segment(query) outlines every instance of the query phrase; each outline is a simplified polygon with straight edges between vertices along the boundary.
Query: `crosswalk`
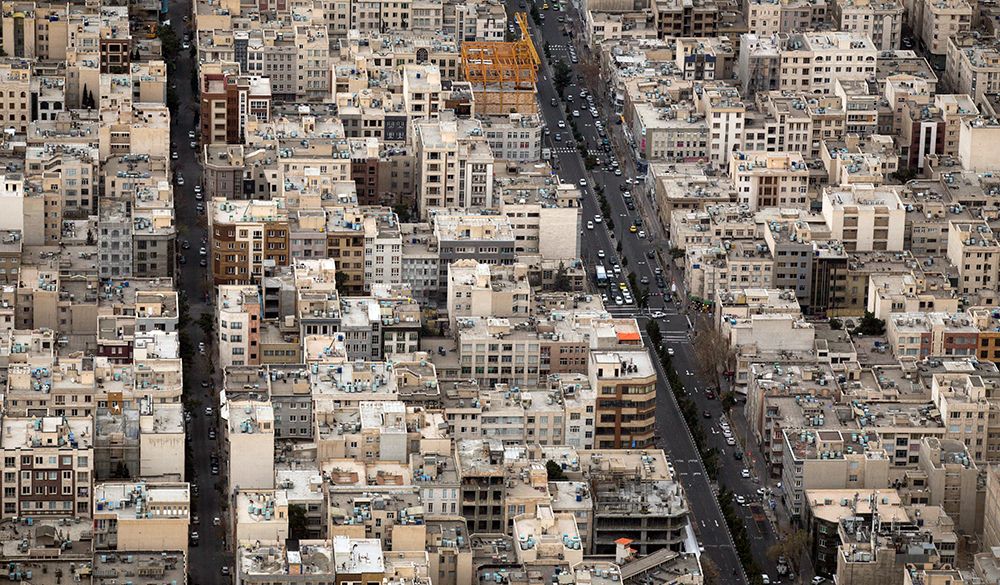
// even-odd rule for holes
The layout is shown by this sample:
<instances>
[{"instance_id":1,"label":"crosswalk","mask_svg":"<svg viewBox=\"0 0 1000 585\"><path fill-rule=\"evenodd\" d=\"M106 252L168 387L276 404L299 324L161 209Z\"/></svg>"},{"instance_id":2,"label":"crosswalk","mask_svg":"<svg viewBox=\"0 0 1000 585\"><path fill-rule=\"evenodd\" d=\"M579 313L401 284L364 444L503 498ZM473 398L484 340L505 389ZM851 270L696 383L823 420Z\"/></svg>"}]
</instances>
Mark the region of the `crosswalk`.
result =
<instances>
[{"instance_id":1,"label":"crosswalk","mask_svg":"<svg viewBox=\"0 0 1000 585\"><path fill-rule=\"evenodd\" d=\"M577 152L577 149L573 147L564 147L554 147L552 150L553 153L564 154L568 154Z\"/></svg>"}]
</instances>

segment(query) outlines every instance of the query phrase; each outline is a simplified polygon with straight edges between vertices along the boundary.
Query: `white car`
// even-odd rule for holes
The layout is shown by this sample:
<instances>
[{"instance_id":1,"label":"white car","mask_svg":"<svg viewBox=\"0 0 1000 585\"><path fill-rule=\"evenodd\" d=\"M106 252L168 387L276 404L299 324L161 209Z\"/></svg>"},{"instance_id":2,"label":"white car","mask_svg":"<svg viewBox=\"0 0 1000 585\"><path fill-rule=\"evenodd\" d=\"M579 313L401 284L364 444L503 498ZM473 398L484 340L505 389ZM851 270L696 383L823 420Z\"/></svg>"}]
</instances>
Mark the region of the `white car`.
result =
<instances>
[{"instance_id":1,"label":"white car","mask_svg":"<svg viewBox=\"0 0 1000 585\"><path fill-rule=\"evenodd\" d=\"M594 218L594 222L596 223L600 223L604 220L603 219L601 215L595 215Z\"/></svg>"},{"instance_id":2,"label":"white car","mask_svg":"<svg viewBox=\"0 0 1000 585\"><path fill-rule=\"evenodd\" d=\"M191 130L193 131L189 131L188 134L189 139L195 139L196 137L195 131Z\"/></svg>"},{"instance_id":3,"label":"white car","mask_svg":"<svg viewBox=\"0 0 1000 585\"><path fill-rule=\"evenodd\" d=\"M616 295L615 300L616 305L623 305L624 303L624 301L622 297L621 296L617 296Z\"/></svg>"},{"instance_id":4,"label":"white car","mask_svg":"<svg viewBox=\"0 0 1000 585\"><path fill-rule=\"evenodd\" d=\"M593 222L589 221L588 221L586 225L586 226L588 230L592 230L594 229L594 225Z\"/></svg>"},{"instance_id":5,"label":"white car","mask_svg":"<svg viewBox=\"0 0 1000 585\"><path fill-rule=\"evenodd\" d=\"M749 469L744 468L741 472L741 477L746 478L750 478L751 474Z\"/></svg>"},{"instance_id":6,"label":"white car","mask_svg":"<svg viewBox=\"0 0 1000 585\"><path fill-rule=\"evenodd\" d=\"M730 437L726 439L726 441L727 445L731 446L735 446L736 444L736 442L734 438Z\"/></svg>"},{"instance_id":7,"label":"white car","mask_svg":"<svg viewBox=\"0 0 1000 585\"><path fill-rule=\"evenodd\" d=\"M199 250L199 255L202 256L207 256L207 250L205 247L201 247Z\"/></svg>"},{"instance_id":8,"label":"white car","mask_svg":"<svg viewBox=\"0 0 1000 585\"><path fill-rule=\"evenodd\" d=\"M825 578L817 575L816 577L815 575L811 581L811 585L819 585L825 582Z\"/></svg>"},{"instance_id":9,"label":"white car","mask_svg":"<svg viewBox=\"0 0 1000 585\"><path fill-rule=\"evenodd\" d=\"M745 497L741 495L736 495L734 499L739 505L743 505L747 502L746 501Z\"/></svg>"},{"instance_id":10,"label":"white car","mask_svg":"<svg viewBox=\"0 0 1000 585\"><path fill-rule=\"evenodd\" d=\"M587 180L586 178L581 178L579 181L579 185L584 187L588 185Z\"/></svg>"},{"instance_id":11,"label":"white car","mask_svg":"<svg viewBox=\"0 0 1000 585\"><path fill-rule=\"evenodd\" d=\"M184 185L185 183L183 176L179 175L178 175L176 179L176 183L179 185Z\"/></svg>"},{"instance_id":12,"label":"white car","mask_svg":"<svg viewBox=\"0 0 1000 585\"><path fill-rule=\"evenodd\" d=\"M655 311L650 314L650 318L657 319L664 318L666 315L666 313L659 311Z\"/></svg>"},{"instance_id":13,"label":"white car","mask_svg":"<svg viewBox=\"0 0 1000 585\"><path fill-rule=\"evenodd\" d=\"M673 356L675 355L675 351L674 348L667 348L667 352L669 356Z\"/></svg>"},{"instance_id":14,"label":"white car","mask_svg":"<svg viewBox=\"0 0 1000 585\"><path fill-rule=\"evenodd\" d=\"M573 110L572 115L576 118L580 117L580 113L579 110Z\"/></svg>"},{"instance_id":15,"label":"white car","mask_svg":"<svg viewBox=\"0 0 1000 585\"><path fill-rule=\"evenodd\" d=\"M597 255L598 258L603 259L606 257L605 251L602 249L603 250L598 250Z\"/></svg>"},{"instance_id":16,"label":"white car","mask_svg":"<svg viewBox=\"0 0 1000 585\"><path fill-rule=\"evenodd\" d=\"M566 127L566 125L565 121L561 120L559 120L557 124L558 128L563 129L567 128Z\"/></svg>"},{"instance_id":17,"label":"white car","mask_svg":"<svg viewBox=\"0 0 1000 585\"><path fill-rule=\"evenodd\" d=\"M642 230L640 230L637 235L640 239L644 239L646 237L646 233Z\"/></svg>"}]
</instances>

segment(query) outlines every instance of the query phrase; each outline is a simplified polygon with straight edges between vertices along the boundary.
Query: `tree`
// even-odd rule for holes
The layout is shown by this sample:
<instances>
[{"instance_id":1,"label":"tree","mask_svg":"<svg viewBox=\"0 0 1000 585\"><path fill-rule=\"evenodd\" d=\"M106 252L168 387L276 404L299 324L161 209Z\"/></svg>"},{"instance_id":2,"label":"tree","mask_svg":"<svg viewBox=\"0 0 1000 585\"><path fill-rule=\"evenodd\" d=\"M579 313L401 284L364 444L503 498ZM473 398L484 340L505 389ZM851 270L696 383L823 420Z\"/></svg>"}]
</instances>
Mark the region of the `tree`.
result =
<instances>
[{"instance_id":1,"label":"tree","mask_svg":"<svg viewBox=\"0 0 1000 585\"><path fill-rule=\"evenodd\" d=\"M563 96L566 88L572 81L572 68L561 59L556 61L554 65L553 82L558 93Z\"/></svg>"},{"instance_id":2,"label":"tree","mask_svg":"<svg viewBox=\"0 0 1000 585\"><path fill-rule=\"evenodd\" d=\"M202 330L206 339L211 339L213 336L215 325L213 313L202 313L198 319L198 325Z\"/></svg>"},{"instance_id":3,"label":"tree","mask_svg":"<svg viewBox=\"0 0 1000 585\"><path fill-rule=\"evenodd\" d=\"M712 327L701 331L696 338L694 344L694 349L696 366L699 376L707 380L711 386L718 386L718 379L719 375L734 368L735 354L726 338L716 328Z\"/></svg>"},{"instance_id":4,"label":"tree","mask_svg":"<svg viewBox=\"0 0 1000 585\"><path fill-rule=\"evenodd\" d=\"M658 322L654 320L647 321L646 327L647 333L654 348L659 352L662 341L662 333Z\"/></svg>"},{"instance_id":5,"label":"tree","mask_svg":"<svg viewBox=\"0 0 1000 585\"><path fill-rule=\"evenodd\" d=\"M648 307L648 303L650 294L647 287L644 286L638 289L637 301L639 307L644 309Z\"/></svg>"},{"instance_id":6,"label":"tree","mask_svg":"<svg viewBox=\"0 0 1000 585\"><path fill-rule=\"evenodd\" d=\"M303 539L308 537L306 510L305 506L301 504L291 504L288 506L289 526L289 538L298 539Z\"/></svg>"},{"instance_id":7,"label":"tree","mask_svg":"<svg viewBox=\"0 0 1000 585\"><path fill-rule=\"evenodd\" d=\"M546 463L546 469L548 481L565 481L567 478L560 465L556 462L552 460L548 460Z\"/></svg>"},{"instance_id":8,"label":"tree","mask_svg":"<svg viewBox=\"0 0 1000 585\"><path fill-rule=\"evenodd\" d=\"M727 391L722 395L721 400L722 406L724 411L729 412L736 404L736 399L735 392L731 391Z\"/></svg>"},{"instance_id":9,"label":"tree","mask_svg":"<svg viewBox=\"0 0 1000 585\"><path fill-rule=\"evenodd\" d=\"M885 332L885 321L877 318L873 313L866 311L863 316L858 325L854 330L854 334L867 335L883 335Z\"/></svg>"},{"instance_id":10,"label":"tree","mask_svg":"<svg viewBox=\"0 0 1000 585\"><path fill-rule=\"evenodd\" d=\"M566 268L563 262L560 262L554 280L554 289L558 292L567 292L571 290L571 283L569 277L568 277Z\"/></svg>"},{"instance_id":11,"label":"tree","mask_svg":"<svg viewBox=\"0 0 1000 585\"><path fill-rule=\"evenodd\" d=\"M93 93L89 90L87 85L85 84L82 92L81 99L81 106L86 109L93 109L96 105L94 99Z\"/></svg>"},{"instance_id":12,"label":"tree","mask_svg":"<svg viewBox=\"0 0 1000 585\"><path fill-rule=\"evenodd\" d=\"M707 555L702 555L700 558L700 562L702 566L703 578L704 585L721 585L722 581L718 567Z\"/></svg>"},{"instance_id":13,"label":"tree","mask_svg":"<svg viewBox=\"0 0 1000 585\"><path fill-rule=\"evenodd\" d=\"M397 214L399 222L405 223L410 221L411 216L412 212L410 206L403 204L398 204L393 207L393 211Z\"/></svg>"},{"instance_id":14,"label":"tree","mask_svg":"<svg viewBox=\"0 0 1000 585\"><path fill-rule=\"evenodd\" d=\"M181 45L176 33L172 26L166 25L161 25L158 29L157 33L158 37L161 42L162 52L168 63L173 63L178 55Z\"/></svg>"},{"instance_id":15,"label":"tree","mask_svg":"<svg viewBox=\"0 0 1000 585\"><path fill-rule=\"evenodd\" d=\"M335 285L338 291L343 291L344 287L347 285L348 275L341 271L337 271L335 275Z\"/></svg>"},{"instance_id":16,"label":"tree","mask_svg":"<svg viewBox=\"0 0 1000 585\"><path fill-rule=\"evenodd\" d=\"M809 541L808 533L803 530L799 530L786 536L767 549L767 554L768 558L775 562L779 557L785 557L788 561L794 565L801 557L808 547Z\"/></svg>"}]
</instances>

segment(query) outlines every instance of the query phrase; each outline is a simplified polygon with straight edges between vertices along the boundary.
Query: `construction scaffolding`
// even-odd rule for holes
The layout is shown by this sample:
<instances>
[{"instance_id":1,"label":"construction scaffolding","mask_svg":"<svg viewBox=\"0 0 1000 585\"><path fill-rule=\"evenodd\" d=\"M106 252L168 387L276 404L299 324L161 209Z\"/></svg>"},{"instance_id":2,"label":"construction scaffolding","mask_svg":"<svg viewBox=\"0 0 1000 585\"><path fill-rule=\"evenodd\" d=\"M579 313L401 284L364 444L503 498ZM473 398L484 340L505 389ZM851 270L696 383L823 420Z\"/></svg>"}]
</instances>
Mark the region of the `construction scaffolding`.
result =
<instances>
[{"instance_id":1,"label":"construction scaffolding","mask_svg":"<svg viewBox=\"0 0 1000 585\"><path fill-rule=\"evenodd\" d=\"M492 115L515 112L524 114L537 113L538 107L536 95L537 71L541 61L530 37L526 13L518 12L515 16L520 28L521 39L510 42L486 41L462 42L462 63L465 80L471 83L475 99L476 112Z\"/></svg>"}]
</instances>

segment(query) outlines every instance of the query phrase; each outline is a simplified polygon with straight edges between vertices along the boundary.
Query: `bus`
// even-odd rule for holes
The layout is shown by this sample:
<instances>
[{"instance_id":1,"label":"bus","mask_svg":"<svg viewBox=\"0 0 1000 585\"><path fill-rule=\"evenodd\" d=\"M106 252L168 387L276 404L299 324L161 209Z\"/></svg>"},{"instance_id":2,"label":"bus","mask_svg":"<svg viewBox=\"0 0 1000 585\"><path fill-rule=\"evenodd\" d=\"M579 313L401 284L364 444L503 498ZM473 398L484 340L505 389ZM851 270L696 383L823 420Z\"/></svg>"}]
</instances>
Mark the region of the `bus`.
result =
<instances>
[{"instance_id":1,"label":"bus","mask_svg":"<svg viewBox=\"0 0 1000 585\"><path fill-rule=\"evenodd\" d=\"M596 279L597 285L603 286L607 284L608 280L607 273L603 265L600 264L595 267Z\"/></svg>"}]
</instances>

